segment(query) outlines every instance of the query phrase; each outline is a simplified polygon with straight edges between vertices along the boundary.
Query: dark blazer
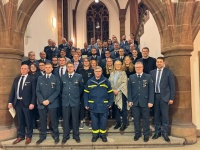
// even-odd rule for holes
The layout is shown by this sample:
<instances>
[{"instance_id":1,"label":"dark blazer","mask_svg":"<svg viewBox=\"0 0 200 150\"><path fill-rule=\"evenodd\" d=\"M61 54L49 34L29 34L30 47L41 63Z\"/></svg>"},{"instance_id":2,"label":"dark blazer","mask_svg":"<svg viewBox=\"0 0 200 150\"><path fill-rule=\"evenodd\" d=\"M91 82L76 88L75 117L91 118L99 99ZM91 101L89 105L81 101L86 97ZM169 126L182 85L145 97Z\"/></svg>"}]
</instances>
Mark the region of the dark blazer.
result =
<instances>
[{"instance_id":1,"label":"dark blazer","mask_svg":"<svg viewBox=\"0 0 200 150\"><path fill-rule=\"evenodd\" d=\"M87 57L91 56L91 50L89 48L85 49L84 48L82 49L81 50L82 55L87 55Z\"/></svg>"},{"instance_id":2,"label":"dark blazer","mask_svg":"<svg viewBox=\"0 0 200 150\"><path fill-rule=\"evenodd\" d=\"M112 50L110 58L111 57L113 59L115 59L119 57L119 53L117 51L116 54L114 50L113 52Z\"/></svg>"},{"instance_id":3,"label":"dark blazer","mask_svg":"<svg viewBox=\"0 0 200 150\"><path fill-rule=\"evenodd\" d=\"M23 104L25 107L29 107L30 104L33 104L34 105L36 101L36 78L32 76L28 75L24 83L22 95L22 100ZM17 100L17 93L18 83L21 76L17 77L14 80L11 90L8 103L12 103L14 107L15 107Z\"/></svg>"},{"instance_id":4,"label":"dark blazer","mask_svg":"<svg viewBox=\"0 0 200 150\"><path fill-rule=\"evenodd\" d=\"M66 49L66 57L71 58L72 57L71 54L71 50L73 49L77 50L75 49L78 49L72 46L71 48L68 44L68 47Z\"/></svg>"},{"instance_id":5,"label":"dark blazer","mask_svg":"<svg viewBox=\"0 0 200 150\"><path fill-rule=\"evenodd\" d=\"M60 77L59 70L60 70L60 66L58 67L53 70L53 74L57 76L58 77ZM66 74L67 72L67 68L65 72Z\"/></svg>"},{"instance_id":6,"label":"dark blazer","mask_svg":"<svg viewBox=\"0 0 200 150\"><path fill-rule=\"evenodd\" d=\"M45 59L44 63L51 63L51 60ZM42 59L41 59L37 61L39 65L40 62L43 62Z\"/></svg>"},{"instance_id":7,"label":"dark blazer","mask_svg":"<svg viewBox=\"0 0 200 150\"><path fill-rule=\"evenodd\" d=\"M99 66L102 66L102 58L101 57L96 55L95 59L93 56L90 56L89 58L90 62L92 60L96 60L97 61Z\"/></svg>"},{"instance_id":8,"label":"dark blazer","mask_svg":"<svg viewBox=\"0 0 200 150\"><path fill-rule=\"evenodd\" d=\"M133 57L131 57L132 63L134 64L141 58L137 57L135 58L137 59L133 59Z\"/></svg>"},{"instance_id":9,"label":"dark blazer","mask_svg":"<svg viewBox=\"0 0 200 150\"><path fill-rule=\"evenodd\" d=\"M123 65L123 62L125 57L124 55L122 60L120 57L120 56L113 61L115 62L117 60L121 61Z\"/></svg>"},{"instance_id":10,"label":"dark blazer","mask_svg":"<svg viewBox=\"0 0 200 150\"><path fill-rule=\"evenodd\" d=\"M62 99L62 106L70 106L72 107L80 105L80 98L83 92L84 88L84 84L83 80L82 75L75 73L74 74L72 78L70 79L68 75L68 73L64 74L61 78L61 83Z\"/></svg>"},{"instance_id":11,"label":"dark blazer","mask_svg":"<svg viewBox=\"0 0 200 150\"><path fill-rule=\"evenodd\" d=\"M97 55L101 57L103 60L105 57L105 51L102 47L101 56L100 53L99 49L97 49Z\"/></svg>"},{"instance_id":12,"label":"dark blazer","mask_svg":"<svg viewBox=\"0 0 200 150\"><path fill-rule=\"evenodd\" d=\"M47 107L51 109L52 108L58 108L59 106L59 96L58 98L60 91L60 82L59 78L52 74L51 73L50 79L46 79L46 76L40 76L38 79L36 90L36 93L38 101L38 109L44 109L45 107L42 103L44 102L42 101L49 100L50 102L50 103Z\"/></svg>"},{"instance_id":13,"label":"dark blazer","mask_svg":"<svg viewBox=\"0 0 200 150\"><path fill-rule=\"evenodd\" d=\"M42 71L37 71L35 74L36 79L38 79L39 76L43 76L44 75L40 72Z\"/></svg>"},{"instance_id":14,"label":"dark blazer","mask_svg":"<svg viewBox=\"0 0 200 150\"><path fill-rule=\"evenodd\" d=\"M161 99L166 102L168 102L170 100L174 100L175 94L175 85L174 76L171 70L168 69L164 67L160 81L160 89ZM156 75L157 69L156 69L152 71L151 70L150 74L152 77L154 85L155 85L156 81Z\"/></svg>"},{"instance_id":15,"label":"dark blazer","mask_svg":"<svg viewBox=\"0 0 200 150\"><path fill-rule=\"evenodd\" d=\"M142 58L137 61L141 61L143 63L144 67L144 68L143 72L149 74L150 72L151 71L157 68L156 65L156 59L152 57L148 57L148 58L144 60L143 58Z\"/></svg>"},{"instance_id":16,"label":"dark blazer","mask_svg":"<svg viewBox=\"0 0 200 150\"><path fill-rule=\"evenodd\" d=\"M120 44L120 48L125 48L128 44L128 42L126 40L124 44L124 41L121 41Z\"/></svg>"},{"instance_id":17,"label":"dark blazer","mask_svg":"<svg viewBox=\"0 0 200 150\"><path fill-rule=\"evenodd\" d=\"M153 81L150 75L148 74L143 73L140 79L138 79L137 74L134 74L129 77L128 84L128 100L129 102L133 102L133 105L136 106L144 107L148 107L148 103L154 104L154 90Z\"/></svg>"},{"instance_id":18,"label":"dark blazer","mask_svg":"<svg viewBox=\"0 0 200 150\"><path fill-rule=\"evenodd\" d=\"M60 51L56 46L54 51L51 50L51 48L46 51L46 59L51 60L53 59L51 58L55 56L59 57L60 55Z\"/></svg>"},{"instance_id":19,"label":"dark blazer","mask_svg":"<svg viewBox=\"0 0 200 150\"><path fill-rule=\"evenodd\" d=\"M49 48L50 50L51 48L51 46L47 45L49 46L45 46L44 49L45 54Z\"/></svg>"},{"instance_id":20,"label":"dark blazer","mask_svg":"<svg viewBox=\"0 0 200 150\"><path fill-rule=\"evenodd\" d=\"M60 50L65 49L66 50L68 46L68 44L63 45L65 44L59 44L58 49Z\"/></svg>"},{"instance_id":21,"label":"dark blazer","mask_svg":"<svg viewBox=\"0 0 200 150\"><path fill-rule=\"evenodd\" d=\"M39 64L37 60L36 60L33 62L29 61L31 60L28 60L24 61L20 64L22 65L26 64L26 65L30 66L30 65L35 63L38 67Z\"/></svg>"}]
</instances>

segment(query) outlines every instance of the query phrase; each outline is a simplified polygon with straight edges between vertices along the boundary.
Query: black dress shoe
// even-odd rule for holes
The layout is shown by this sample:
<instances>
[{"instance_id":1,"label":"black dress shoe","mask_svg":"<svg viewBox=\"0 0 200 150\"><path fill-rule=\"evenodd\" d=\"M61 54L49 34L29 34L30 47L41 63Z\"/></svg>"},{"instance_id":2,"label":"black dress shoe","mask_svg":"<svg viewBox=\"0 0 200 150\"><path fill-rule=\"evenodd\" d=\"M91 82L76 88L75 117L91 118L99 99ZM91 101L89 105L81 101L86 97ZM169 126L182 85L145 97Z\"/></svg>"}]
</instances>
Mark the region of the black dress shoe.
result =
<instances>
[{"instance_id":1,"label":"black dress shoe","mask_svg":"<svg viewBox=\"0 0 200 150\"><path fill-rule=\"evenodd\" d=\"M141 136L142 135L136 134L134 137L134 141L138 141Z\"/></svg>"},{"instance_id":2,"label":"black dress shoe","mask_svg":"<svg viewBox=\"0 0 200 150\"><path fill-rule=\"evenodd\" d=\"M94 142L96 142L98 138L97 136L93 136L91 141Z\"/></svg>"},{"instance_id":3,"label":"black dress shoe","mask_svg":"<svg viewBox=\"0 0 200 150\"><path fill-rule=\"evenodd\" d=\"M75 140L78 144L79 143L81 142L80 138L76 138Z\"/></svg>"},{"instance_id":4,"label":"black dress shoe","mask_svg":"<svg viewBox=\"0 0 200 150\"><path fill-rule=\"evenodd\" d=\"M106 136L102 136L101 138L103 142L107 142L107 137Z\"/></svg>"},{"instance_id":5,"label":"black dress shoe","mask_svg":"<svg viewBox=\"0 0 200 150\"><path fill-rule=\"evenodd\" d=\"M127 127L126 125L122 125L120 129L120 131L124 131Z\"/></svg>"},{"instance_id":6,"label":"black dress shoe","mask_svg":"<svg viewBox=\"0 0 200 150\"><path fill-rule=\"evenodd\" d=\"M36 143L37 144L41 144L45 139L44 138L40 138Z\"/></svg>"},{"instance_id":7,"label":"black dress shoe","mask_svg":"<svg viewBox=\"0 0 200 150\"><path fill-rule=\"evenodd\" d=\"M121 127L121 126L122 125L117 123L114 128L115 130Z\"/></svg>"},{"instance_id":8,"label":"black dress shoe","mask_svg":"<svg viewBox=\"0 0 200 150\"><path fill-rule=\"evenodd\" d=\"M170 140L168 136L169 135L162 135L162 136L166 142L170 142Z\"/></svg>"},{"instance_id":9,"label":"black dress shoe","mask_svg":"<svg viewBox=\"0 0 200 150\"><path fill-rule=\"evenodd\" d=\"M149 140L149 136L148 135L144 135L144 142L148 142Z\"/></svg>"},{"instance_id":10,"label":"black dress shoe","mask_svg":"<svg viewBox=\"0 0 200 150\"><path fill-rule=\"evenodd\" d=\"M69 138L63 138L61 144L65 144Z\"/></svg>"},{"instance_id":11,"label":"black dress shoe","mask_svg":"<svg viewBox=\"0 0 200 150\"><path fill-rule=\"evenodd\" d=\"M152 138L153 139L157 139L162 136L161 135L160 133L155 133Z\"/></svg>"},{"instance_id":12,"label":"black dress shoe","mask_svg":"<svg viewBox=\"0 0 200 150\"><path fill-rule=\"evenodd\" d=\"M58 137L54 139L54 143L57 144L58 144L60 140L59 141L59 137Z\"/></svg>"}]
</instances>

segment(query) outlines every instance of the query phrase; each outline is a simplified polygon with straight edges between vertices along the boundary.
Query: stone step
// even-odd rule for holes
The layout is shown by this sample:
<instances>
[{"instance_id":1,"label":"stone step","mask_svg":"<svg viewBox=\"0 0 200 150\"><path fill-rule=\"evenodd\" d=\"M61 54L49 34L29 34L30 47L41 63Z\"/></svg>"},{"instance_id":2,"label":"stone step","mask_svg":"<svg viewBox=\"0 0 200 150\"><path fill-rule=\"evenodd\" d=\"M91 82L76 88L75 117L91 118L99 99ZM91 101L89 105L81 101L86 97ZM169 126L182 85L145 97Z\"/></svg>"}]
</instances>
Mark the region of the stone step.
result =
<instances>
[{"instance_id":1,"label":"stone step","mask_svg":"<svg viewBox=\"0 0 200 150\"><path fill-rule=\"evenodd\" d=\"M155 140L150 139L149 142L144 142L142 137L137 141L133 141L133 134L129 134L118 136L111 134L108 135L108 142L106 143L102 142L101 139L98 139L97 142L93 143L91 141L92 135L90 134L82 134L81 136L80 134L81 142L82 143L76 143L74 139L70 138L65 145L61 145L61 141L56 145L55 145L53 140L50 135L48 135L46 140L42 143L40 145L36 145L36 140L37 142L38 138L39 137L33 136L32 142L27 146L23 143L26 141L22 141L14 146L12 143L15 139L1 142L2 148L8 150L18 150L27 149L31 150L40 149L54 149L52 150L63 149L75 150L82 149L80 150L87 149L87 150L94 149L107 149L105 150L112 149L123 149L144 148L153 148L174 147L180 147L184 146L185 139L173 137L170 136L171 142L165 142L162 137Z\"/></svg>"},{"instance_id":2,"label":"stone step","mask_svg":"<svg viewBox=\"0 0 200 150\"><path fill-rule=\"evenodd\" d=\"M116 124L115 120L108 120L107 126L107 130L108 134L111 133L119 134L134 133L134 126L133 121L131 121L129 122L127 127L125 131L123 131L123 132L118 129L119 130L114 130L115 122ZM80 134L91 134L92 130L90 129L89 129L87 120L85 123L84 121L84 128L79 130L80 132ZM63 133L63 124L62 126L63 121L61 119L59 122L59 127L58 127L60 135L61 134ZM35 134L39 134L40 131L38 129L34 129L33 133ZM153 133L154 131L154 126L152 125L150 125L150 128ZM40 123L37 124L40 126Z\"/></svg>"}]
</instances>

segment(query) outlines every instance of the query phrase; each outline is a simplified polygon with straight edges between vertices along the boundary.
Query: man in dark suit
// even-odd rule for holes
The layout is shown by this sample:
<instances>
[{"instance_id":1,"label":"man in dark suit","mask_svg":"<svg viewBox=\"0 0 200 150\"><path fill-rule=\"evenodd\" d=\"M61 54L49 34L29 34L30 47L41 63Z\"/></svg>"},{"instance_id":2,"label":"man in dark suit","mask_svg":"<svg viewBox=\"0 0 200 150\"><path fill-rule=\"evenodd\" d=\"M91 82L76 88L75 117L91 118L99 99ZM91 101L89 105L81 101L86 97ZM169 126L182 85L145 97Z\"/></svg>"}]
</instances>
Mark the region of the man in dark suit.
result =
<instances>
[{"instance_id":1,"label":"man in dark suit","mask_svg":"<svg viewBox=\"0 0 200 150\"><path fill-rule=\"evenodd\" d=\"M75 70L74 70L76 73L81 69L83 68L83 65L81 61L79 61L79 56L76 52L76 54L74 54L73 59L73 61L72 61L74 65Z\"/></svg>"},{"instance_id":2,"label":"man in dark suit","mask_svg":"<svg viewBox=\"0 0 200 150\"><path fill-rule=\"evenodd\" d=\"M102 42L99 42L98 44L97 55L101 57L103 60L105 57L105 52L103 48L102 47Z\"/></svg>"},{"instance_id":3,"label":"man in dark suit","mask_svg":"<svg viewBox=\"0 0 200 150\"><path fill-rule=\"evenodd\" d=\"M156 59L152 57L149 56L149 48L148 47L144 47L142 50L142 58L137 61L141 61L143 63L144 67L144 68L143 72L149 74L150 72L151 71L155 69L156 69Z\"/></svg>"},{"instance_id":4,"label":"man in dark suit","mask_svg":"<svg viewBox=\"0 0 200 150\"><path fill-rule=\"evenodd\" d=\"M48 45L44 47L44 52L46 53L48 49L51 49L52 43L52 39L48 39Z\"/></svg>"},{"instance_id":5,"label":"man in dark suit","mask_svg":"<svg viewBox=\"0 0 200 150\"><path fill-rule=\"evenodd\" d=\"M74 138L77 143L80 143L79 130L79 119L80 103L80 99L83 92L84 87L82 75L78 74L74 72L74 64L70 62L67 65L67 67L68 73L67 73L61 77L61 81L62 99L63 117L63 128L64 132L63 135L62 144L65 144L70 137L70 116L72 116L72 120L73 136L73 140Z\"/></svg>"},{"instance_id":6,"label":"man in dark suit","mask_svg":"<svg viewBox=\"0 0 200 150\"><path fill-rule=\"evenodd\" d=\"M56 43L57 42L53 41L52 42L51 48L46 51L46 59L50 60L53 59L51 58L55 56L59 57L60 55L60 50L56 47Z\"/></svg>"},{"instance_id":7,"label":"man in dark suit","mask_svg":"<svg viewBox=\"0 0 200 150\"><path fill-rule=\"evenodd\" d=\"M38 62L35 58L35 53L32 51L31 50L28 54L28 58L30 59L27 60L22 62L21 65L24 65L25 64L29 66L34 63L38 66Z\"/></svg>"},{"instance_id":8,"label":"man in dark suit","mask_svg":"<svg viewBox=\"0 0 200 150\"><path fill-rule=\"evenodd\" d=\"M70 40L68 42L68 47L66 49L66 57L70 58L71 60L71 51L72 49L76 50L75 46L74 48L73 46L73 42L74 41Z\"/></svg>"},{"instance_id":9,"label":"man in dark suit","mask_svg":"<svg viewBox=\"0 0 200 150\"><path fill-rule=\"evenodd\" d=\"M97 44L95 44L95 38L91 38L90 42L89 49L96 48L97 50L97 47L98 49Z\"/></svg>"},{"instance_id":10,"label":"man in dark suit","mask_svg":"<svg viewBox=\"0 0 200 150\"><path fill-rule=\"evenodd\" d=\"M124 51L124 49L122 48L120 48L119 53L119 57L114 60L114 61L118 60L122 62L122 64L123 64L125 56Z\"/></svg>"},{"instance_id":11,"label":"man in dark suit","mask_svg":"<svg viewBox=\"0 0 200 150\"><path fill-rule=\"evenodd\" d=\"M122 35L122 41L120 43L120 48L124 48L128 45L128 41L126 39L126 35Z\"/></svg>"},{"instance_id":12,"label":"man in dark suit","mask_svg":"<svg viewBox=\"0 0 200 150\"><path fill-rule=\"evenodd\" d=\"M91 53L93 55L89 57L90 62L92 60L96 60L97 61L99 66L102 66L102 58L99 56L97 56L97 52L96 48L92 48Z\"/></svg>"},{"instance_id":13,"label":"man in dark suit","mask_svg":"<svg viewBox=\"0 0 200 150\"><path fill-rule=\"evenodd\" d=\"M106 62L108 58L109 58L113 59L110 57L111 55L109 50L106 50L105 53L105 59L102 59L102 68L105 68L106 66Z\"/></svg>"},{"instance_id":14,"label":"man in dark suit","mask_svg":"<svg viewBox=\"0 0 200 150\"><path fill-rule=\"evenodd\" d=\"M111 58L114 59L118 58L119 56L119 43L114 43L114 51L111 52Z\"/></svg>"},{"instance_id":15,"label":"man in dark suit","mask_svg":"<svg viewBox=\"0 0 200 150\"><path fill-rule=\"evenodd\" d=\"M47 59L46 58L46 53L42 51L41 53L40 51L40 60L38 60L38 64L40 62L49 63L52 61Z\"/></svg>"},{"instance_id":16,"label":"man in dark suit","mask_svg":"<svg viewBox=\"0 0 200 150\"><path fill-rule=\"evenodd\" d=\"M12 143L15 144L16 144L25 139L26 136L26 140L25 144L29 144L31 142L33 131L33 127L31 110L35 107L34 106L36 99L35 91L36 85L36 79L32 76L28 75L29 70L29 66L25 64L21 66L21 76L15 78L12 87L8 103L8 107L9 109L13 107L15 108L18 120L19 127L18 128L18 132L17 139Z\"/></svg>"},{"instance_id":17,"label":"man in dark suit","mask_svg":"<svg viewBox=\"0 0 200 150\"><path fill-rule=\"evenodd\" d=\"M67 57L66 56L66 50L65 49L61 49L60 54L60 59L61 57L66 58L66 62L71 62L71 59Z\"/></svg>"},{"instance_id":18,"label":"man in dark suit","mask_svg":"<svg viewBox=\"0 0 200 150\"><path fill-rule=\"evenodd\" d=\"M66 49L67 49L68 46L66 38L62 38L62 44L59 44L58 48L59 50Z\"/></svg>"},{"instance_id":19,"label":"man in dark suit","mask_svg":"<svg viewBox=\"0 0 200 150\"><path fill-rule=\"evenodd\" d=\"M46 72L45 76L43 76L39 77L37 83L36 92L38 100L38 109L40 117L41 129L40 134L40 138L36 143L36 144L40 144L41 143L46 139L47 127L47 120L48 112L50 117L51 122L51 126L53 131L53 136L55 144L57 144L59 141L58 121L57 116L57 109L59 106L59 98L58 98L60 91L60 82L59 78L52 74L53 66L49 63L48 62L45 66L45 72Z\"/></svg>"},{"instance_id":20,"label":"man in dark suit","mask_svg":"<svg viewBox=\"0 0 200 150\"><path fill-rule=\"evenodd\" d=\"M83 63L82 53L81 49L77 48L76 53L77 55L78 53L78 61L82 63Z\"/></svg>"},{"instance_id":21,"label":"man in dark suit","mask_svg":"<svg viewBox=\"0 0 200 150\"><path fill-rule=\"evenodd\" d=\"M150 72L150 76L151 75L154 82L155 88L155 93L154 112L154 117L155 133L152 139L156 139L160 137L162 132L162 137L163 137L165 141L170 142L170 140L168 136L169 126L169 105L172 104L175 96L175 84L174 77L172 71L166 68L165 67L165 62L164 57L158 57L156 61L156 63L157 69L154 70Z\"/></svg>"},{"instance_id":22,"label":"man in dark suit","mask_svg":"<svg viewBox=\"0 0 200 150\"><path fill-rule=\"evenodd\" d=\"M149 115L149 111L152 106L153 106L154 100L154 90L153 81L150 75L143 73L143 66L142 62L136 62L135 66L136 74L132 75L129 77L128 86L128 98L129 106L132 107L132 112L134 117L134 121L135 133L134 140L137 141L141 136L140 120L142 117L143 125L143 130L144 138L144 142L148 142L149 138L150 130Z\"/></svg>"},{"instance_id":23,"label":"man in dark suit","mask_svg":"<svg viewBox=\"0 0 200 150\"><path fill-rule=\"evenodd\" d=\"M35 73L37 74L35 75L37 79L40 75L41 76L45 75L45 63L44 62L40 62L39 65L39 71Z\"/></svg>"},{"instance_id":24,"label":"man in dark suit","mask_svg":"<svg viewBox=\"0 0 200 150\"><path fill-rule=\"evenodd\" d=\"M89 49L88 44L86 41L84 44L84 48L82 49L81 50L82 55L86 55L87 57L91 56L91 49Z\"/></svg>"}]
</instances>

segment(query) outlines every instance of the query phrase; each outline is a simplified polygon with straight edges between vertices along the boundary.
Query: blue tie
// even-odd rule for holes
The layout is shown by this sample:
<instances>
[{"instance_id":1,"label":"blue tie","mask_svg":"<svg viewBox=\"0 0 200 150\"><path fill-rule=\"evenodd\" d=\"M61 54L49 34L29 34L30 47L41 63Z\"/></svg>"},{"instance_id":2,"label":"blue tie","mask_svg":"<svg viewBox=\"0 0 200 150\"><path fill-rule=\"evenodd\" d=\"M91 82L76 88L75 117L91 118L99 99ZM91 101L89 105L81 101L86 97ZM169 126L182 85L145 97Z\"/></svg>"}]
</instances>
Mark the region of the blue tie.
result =
<instances>
[{"instance_id":1,"label":"blue tie","mask_svg":"<svg viewBox=\"0 0 200 150\"><path fill-rule=\"evenodd\" d=\"M158 70L158 74L156 82L156 91L154 92L159 93L160 93L159 88L160 84L159 83L161 74L161 70Z\"/></svg>"}]
</instances>

